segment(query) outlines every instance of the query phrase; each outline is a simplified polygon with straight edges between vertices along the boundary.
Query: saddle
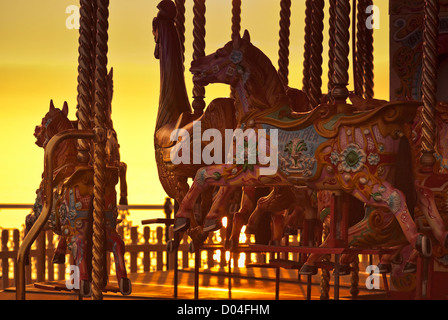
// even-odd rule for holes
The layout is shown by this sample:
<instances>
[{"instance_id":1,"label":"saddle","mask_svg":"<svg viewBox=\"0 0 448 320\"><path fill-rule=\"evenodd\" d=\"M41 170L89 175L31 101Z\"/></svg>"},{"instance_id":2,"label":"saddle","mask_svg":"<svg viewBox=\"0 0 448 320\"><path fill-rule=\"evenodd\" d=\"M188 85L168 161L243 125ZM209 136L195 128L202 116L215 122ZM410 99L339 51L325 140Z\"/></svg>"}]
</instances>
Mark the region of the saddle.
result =
<instances>
[{"instance_id":1,"label":"saddle","mask_svg":"<svg viewBox=\"0 0 448 320\"><path fill-rule=\"evenodd\" d=\"M332 138L336 136L341 126L360 126L372 124L378 124L380 131L383 136L387 136L399 130L402 124L412 122L415 117L418 108L423 103L415 101L397 101L395 102L390 102L373 110L365 111L353 111L353 106L346 104L332 105L322 104L308 112L293 112L286 106L272 112L272 110L259 115L254 121L259 124L268 124L287 131L297 131L313 125L320 136L327 138Z\"/></svg>"}]
</instances>

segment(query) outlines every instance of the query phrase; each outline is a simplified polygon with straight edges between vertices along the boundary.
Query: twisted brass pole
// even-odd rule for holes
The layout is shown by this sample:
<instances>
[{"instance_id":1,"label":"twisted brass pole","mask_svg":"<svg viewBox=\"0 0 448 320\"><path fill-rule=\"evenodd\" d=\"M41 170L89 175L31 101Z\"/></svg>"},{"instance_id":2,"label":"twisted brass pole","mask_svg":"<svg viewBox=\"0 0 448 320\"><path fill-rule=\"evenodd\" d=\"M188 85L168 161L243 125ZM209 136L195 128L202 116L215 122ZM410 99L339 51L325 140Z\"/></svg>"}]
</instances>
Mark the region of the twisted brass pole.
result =
<instances>
[{"instance_id":1,"label":"twisted brass pole","mask_svg":"<svg viewBox=\"0 0 448 320\"><path fill-rule=\"evenodd\" d=\"M306 0L305 5L306 5L305 14L305 25L304 48L303 72L303 86L302 90L309 98L310 92L309 93L310 87L310 74L309 70L310 66L309 63L311 47L310 40L311 34L312 4L312 0Z\"/></svg>"},{"instance_id":2,"label":"twisted brass pole","mask_svg":"<svg viewBox=\"0 0 448 320\"><path fill-rule=\"evenodd\" d=\"M279 43L279 57L278 64L279 66L278 73L283 85L287 86L289 82L288 80L289 70L289 48L290 42L289 38L290 34L290 27L291 5L291 0L281 0L280 4L281 8L280 13L280 20Z\"/></svg>"},{"instance_id":3,"label":"twisted brass pole","mask_svg":"<svg viewBox=\"0 0 448 320\"><path fill-rule=\"evenodd\" d=\"M231 39L235 39L234 38L239 36L240 35L241 25L241 0L232 0L232 9L231 30Z\"/></svg>"},{"instance_id":4,"label":"twisted brass pole","mask_svg":"<svg viewBox=\"0 0 448 320\"><path fill-rule=\"evenodd\" d=\"M175 19L176 26L178 33L181 46L183 61L185 60L185 0L175 0L176 9L177 13Z\"/></svg>"},{"instance_id":5,"label":"twisted brass pole","mask_svg":"<svg viewBox=\"0 0 448 320\"><path fill-rule=\"evenodd\" d=\"M91 67L93 66L94 48L92 41L95 37L93 32L95 23L94 20L94 14L91 0L80 0L80 18L79 41L79 52L78 63L77 108L78 130L84 130L92 128L90 122L93 96L92 91L94 69ZM89 163L90 157L90 141L86 140L77 140L77 146L78 152L77 157L78 161L85 164Z\"/></svg>"},{"instance_id":6,"label":"twisted brass pole","mask_svg":"<svg viewBox=\"0 0 448 320\"><path fill-rule=\"evenodd\" d=\"M364 62L363 66L364 92L364 98L369 99L373 98L374 94L374 73L373 71L374 67L373 60L374 62L373 49L373 28L365 28L364 39ZM365 11L368 6L372 5L372 0L361 0L364 4L363 13L364 11L364 18L361 23L365 26L365 22L367 18Z\"/></svg>"},{"instance_id":7,"label":"twisted brass pole","mask_svg":"<svg viewBox=\"0 0 448 320\"><path fill-rule=\"evenodd\" d=\"M194 15L193 22L193 60L197 59L201 57L205 56L205 37L206 33L205 26L206 21L205 16L206 8L205 4L205 0L194 0L193 11ZM193 98L192 107L193 107L195 116L198 117L202 114L205 107L205 89L202 85L194 84L193 89Z\"/></svg>"},{"instance_id":8,"label":"twisted brass pole","mask_svg":"<svg viewBox=\"0 0 448 320\"><path fill-rule=\"evenodd\" d=\"M322 267L321 272L321 284L320 282L321 293L320 300L327 300L329 299L330 277L330 271ZM323 225L322 237L324 241L328 238L330 231L328 224L324 222ZM329 262L331 256L329 255L325 255L322 259L322 261Z\"/></svg>"},{"instance_id":9,"label":"twisted brass pole","mask_svg":"<svg viewBox=\"0 0 448 320\"><path fill-rule=\"evenodd\" d=\"M355 50L353 50L355 53L353 57L354 63L353 67L354 67L353 73L354 75L354 93L360 97L363 97L364 91L364 67L365 45L365 34L367 29L365 25L364 2L363 0L357 0L357 6L354 6L354 11L357 10L356 19L356 43Z\"/></svg>"},{"instance_id":10,"label":"twisted brass pole","mask_svg":"<svg viewBox=\"0 0 448 320\"><path fill-rule=\"evenodd\" d=\"M335 33L335 26L334 28L335 20L335 10L336 0L330 0L329 3L329 40L328 63L328 86L327 84L329 98L331 101L331 93L333 89L334 85L333 79L334 69L334 49L335 43L334 39Z\"/></svg>"},{"instance_id":11,"label":"twisted brass pole","mask_svg":"<svg viewBox=\"0 0 448 320\"><path fill-rule=\"evenodd\" d=\"M309 95L311 107L314 108L320 104L322 93L321 89L322 85L322 69L323 33L324 24L323 26L324 10L324 0L312 0L312 7L311 30L311 36L310 41L311 45L310 60L310 93Z\"/></svg>"},{"instance_id":12,"label":"twisted brass pole","mask_svg":"<svg viewBox=\"0 0 448 320\"><path fill-rule=\"evenodd\" d=\"M349 44L350 36L349 32L350 26L350 0L337 0L335 10L335 50L334 71L333 78L334 86L332 92L332 98L339 103L345 103L349 93L347 88L349 77L348 72L349 66L349 62L348 58L349 54Z\"/></svg>"},{"instance_id":13,"label":"twisted brass pole","mask_svg":"<svg viewBox=\"0 0 448 320\"><path fill-rule=\"evenodd\" d=\"M434 153L435 135L435 116L437 84L437 65L438 61L437 50L437 42L439 22L439 4L437 0L425 0L424 17L423 49L422 74L422 98L423 102L422 125L422 140L421 144L422 150L422 154L420 160L424 171L431 171L435 161Z\"/></svg>"},{"instance_id":14,"label":"twisted brass pole","mask_svg":"<svg viewBox=\"0 0 448 320\"><path fill-rule=\"evenodd\" d=\"M95 133L94 148L94 198L93 225L92 280L92 297L95 301L103 299L102 290L105 285L106 280L105 241L105 219L104 214L106 178L106 153L105 149L106 135L105 125L106 121L107 94L106 83L107 72L108 34L108 20L109 12L108 10L109 0L97 0L97 22L96 45L95 72L95 80L94 129Z\"/></svg>"}]
</instances>

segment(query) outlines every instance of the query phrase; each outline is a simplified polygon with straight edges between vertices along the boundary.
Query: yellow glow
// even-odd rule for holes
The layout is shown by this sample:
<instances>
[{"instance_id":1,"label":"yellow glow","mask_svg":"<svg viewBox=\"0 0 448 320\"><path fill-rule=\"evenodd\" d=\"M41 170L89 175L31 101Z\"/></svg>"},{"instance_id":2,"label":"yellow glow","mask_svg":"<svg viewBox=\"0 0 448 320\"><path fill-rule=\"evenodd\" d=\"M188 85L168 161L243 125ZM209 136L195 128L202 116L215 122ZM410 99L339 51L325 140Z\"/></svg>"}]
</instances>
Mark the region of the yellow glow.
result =
<instances>
[{"instance_id":1,"label":"yellow glow","mask_svg":"<svg viewBox=\"0 0 448 320\"><path fill-rule=\"evenodd\" d=\"M227 217L223 217L222 220L222 224L224 228L227 228L228 218Z\"/></svg>"},{"instance_id":2,"label":"yellow glow","mask_svg":"<svg viewBox=\"0 0 448 320\"><path fill-rule=\"evenodd\" d=\"M0 38L2 42L0 53L0 105L1 109L0 126L0 147L2 151L0 175L0 203L34 203L36 189L39 185L43 168L43 150L34 145L34 129L48 109L50 98L60 108L65 100L69 105L69 118L75 119L77 89L78 30L67 30L65 22L69 15L65 11L68 6L80 3L74 0L43 0L39 1L3 1L2 6L2 17L0 21ZM122 160L128 164L128 191L130 204L163 204L165 194L159 182L154 158L153 139L159 92L159 62L153 57L154 45L151 27L152 18L156 16L158 0L133 0L132 3L125 1L110 1L108 66L114 68L113 122L118 135ZM276 67L278 59L279 1L269 0L244 0L242 7L241 28L249 30L252 42L268 55ZM206 53L211 53L231 39L231 0L207 0ZM376 4L381 8L381 28L375 31L375 90L377 98L388 99L388 75L388 1L380 1ZM302 88L302 77L304 22L304 1L293 1L292 6L290 46L290 87ZM193 1L186 0L186 41L185 64L187 71L192 57ZM4 209L0 214L0 227L20 227L28 210L15 211L7 217ZM212 85L206 88L206 103L217 97L229 96L229 87L224 85ZM323 91L326 92L327 76L328 26L326 25L324 38ZM186 71L187 92L192 92L191 74ZM155 212L155 216L162 216L163 212ZM351 82L348 89L354 89Z\"/></svg>"}]
</instances>

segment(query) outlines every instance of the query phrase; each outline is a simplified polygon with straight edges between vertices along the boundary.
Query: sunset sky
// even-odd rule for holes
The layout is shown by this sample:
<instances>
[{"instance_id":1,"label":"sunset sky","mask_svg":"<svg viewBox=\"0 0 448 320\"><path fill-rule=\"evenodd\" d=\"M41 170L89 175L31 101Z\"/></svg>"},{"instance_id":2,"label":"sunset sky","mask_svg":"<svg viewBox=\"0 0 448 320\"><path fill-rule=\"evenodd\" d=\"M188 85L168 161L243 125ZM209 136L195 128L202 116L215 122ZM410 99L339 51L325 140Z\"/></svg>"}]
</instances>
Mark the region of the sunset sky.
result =
<instances>
[{"instance_id":1,"label":"sunset sky","mask_svg":"<svg viewBox=\"0 0 448 320\"><path fill-rule=\"evenodd\" d=\"M77 88L78 30L66 28L67 6L79 4L74 0L7 1L1 0L0 19L0 105L1 109L0 126L0 149L2 153L0 160L0 203L34 203L35 191L40 182L43 169L43 150L34 144L34 128L48 110L50 98L60 108L65 100L69 105L69 118L75 119ZM159 85L159 63L153 56L154 44L151 28L152 19L157 13L156 6L160 0L111 0L109 25L109 67L114 67L114 97L112 105L112 117L121 147L121 158L128 166L128 180L129 204L163 204L165 195L158 179L154 158L153 135L158 103ZM252 42L268 55L276 67L278 58L279 0L242 0L242 28L250 31ZM380 29L375 31L375 97L388 100L389 72L388 13L387 1L375 1L380 10ZM231 0L207 0L206 27L206 54L211 53L230 40L231 26ZM290 86L302 88L302 73L305 0L293 0L291 23L290 69ZM0 210L0 227L20 227L27 210ZM192 0L186 0L186 68L190 65L192 53ZM215 98L228 96L229 88L223 85L213 85L206 88L206 102ZM328 37L326 25L324 41L324 67L323 88L326 88ZM187 92L192 92L191 75L187 70L185 75L187 83Z\"/></svg>"}]
</instances>

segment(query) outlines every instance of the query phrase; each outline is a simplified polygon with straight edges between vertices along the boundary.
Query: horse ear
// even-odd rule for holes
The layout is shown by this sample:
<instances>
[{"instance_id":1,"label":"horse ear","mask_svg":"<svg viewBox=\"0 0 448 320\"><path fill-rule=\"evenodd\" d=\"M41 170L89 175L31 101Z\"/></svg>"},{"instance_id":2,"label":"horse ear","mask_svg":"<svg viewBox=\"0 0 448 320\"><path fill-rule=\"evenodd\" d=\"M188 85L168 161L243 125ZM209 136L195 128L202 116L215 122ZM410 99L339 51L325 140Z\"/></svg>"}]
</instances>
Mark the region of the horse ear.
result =
<instances>
[{"instance_id":1,"label":"horse ear","mask_svg":"<svg viewBox=\"0 0 448 320\"><path fill-rule=\"evenodd\" d=\"M55 109L55 107L52 98L50 101L50 108L49 109L50 111Z\"/></svg>"},{"instance_id":2,"label":"horse ear","mask_svg":"<svg viewBox=\"0 0 448 320\"><path fill-rule=\"evenodd\" d=\"M68 104L65 100L63 105L62 112L65 116L68 116Z\"/></svg>"},{"instance_id":3,"label":"horse ear","mask_svg":"<svg viewBox=\"0 0 448 320\"><path fill-rule=\"evenodd\" d=\"M247 29L244 31L243 38L243 39L249 41L249 42L251 41L249 31Z\"/></svg>"}]
</instances>

